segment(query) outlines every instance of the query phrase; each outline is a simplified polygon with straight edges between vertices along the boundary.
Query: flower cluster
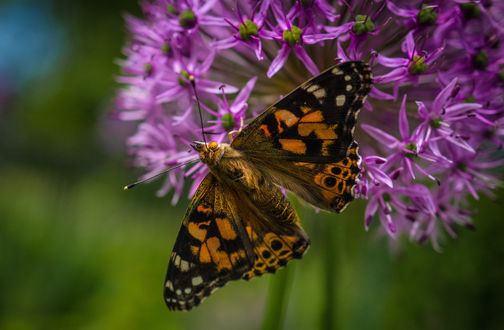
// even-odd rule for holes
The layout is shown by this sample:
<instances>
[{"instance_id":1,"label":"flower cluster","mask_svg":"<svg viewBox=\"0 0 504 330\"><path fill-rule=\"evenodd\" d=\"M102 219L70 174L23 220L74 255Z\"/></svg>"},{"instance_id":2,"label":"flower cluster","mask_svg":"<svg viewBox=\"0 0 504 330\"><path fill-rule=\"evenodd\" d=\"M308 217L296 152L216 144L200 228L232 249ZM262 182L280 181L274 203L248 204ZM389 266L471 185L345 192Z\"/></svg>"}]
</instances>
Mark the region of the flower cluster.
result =
<instances>
[{"instance_id":1,"label":"flower cluster","mask_svg":"<svg viewBox=\"0 0 504 330\"><path fill-rule=\"evenodd\" d=\"M200 163L183 165L197 160L197 155L189 151L188 142L202 139L197 100L201 106L205 133L218 142L228 140L228 134L303 81L335 63L335 59L366 61L372 65L375 83L360 119L362 130L356 132L363 158L361 178L354 195L368 200L364 221L366 229L372 222L380 221L385 231L394 238L402 233L419 242L430 240L435 247L442 231L454 237L458 226L473 228L468 200L478 199L481 193L490 195L500 183L497 170L503 163L501 150L504 132L504 29L500 23L504 18L504 3L497 1L434 0L430 1L358 0L354 1L304 0L276 1L154 0L140 2L146 18L126 17L131 39L124 49L125 59L120 62L123 74L117 79L125 86L118 94L115 114L122 120L132 120L139 123L137 133L127 141L135 165L145 169L147 177L173 166L180 166L167 174L159 194L164 195L172 189L174 204L183 193L184 181L192 180L191 196L208 169Z\"/></svg>"}]
</instances>

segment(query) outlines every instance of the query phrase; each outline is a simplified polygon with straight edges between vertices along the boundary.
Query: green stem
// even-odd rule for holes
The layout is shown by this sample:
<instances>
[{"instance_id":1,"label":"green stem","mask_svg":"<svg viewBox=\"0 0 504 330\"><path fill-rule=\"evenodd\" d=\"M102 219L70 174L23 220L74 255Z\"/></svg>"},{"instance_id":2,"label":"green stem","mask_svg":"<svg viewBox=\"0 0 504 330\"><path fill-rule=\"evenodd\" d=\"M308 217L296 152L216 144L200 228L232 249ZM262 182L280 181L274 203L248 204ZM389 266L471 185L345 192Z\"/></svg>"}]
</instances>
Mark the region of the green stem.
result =
<instances>
[{"instance_id":1,"label":"green stem","mask_svg":"<svg viewBox=\"0 0 504 330\"><path fill-rule=\"evenodd\" d=\"M284 319L286 312L289 298L291 279L294 269L294 265L290 262L287 267L278 271L278 273L271 277L270 282L267 301L265 310L265 314L262 326L262 330L276 330L281 329L284 323Z\"/></svg>"},{"instance_id":2,"label":"green stem","mask_svg":"<svg viewBox=\"0 0 504 330\"><path fill-rule=\"evenodd\" d=\"M339 231L342 230L341 226L338 226L337 219L326 218L327 226L323 236L324 245L323 266L324 270L322 273L325 291L324 301L321 318L321 329L327 330L336 329L337 323L337 299L336 292L337 270L338 254Z\"/></svg>"}]
</instances>

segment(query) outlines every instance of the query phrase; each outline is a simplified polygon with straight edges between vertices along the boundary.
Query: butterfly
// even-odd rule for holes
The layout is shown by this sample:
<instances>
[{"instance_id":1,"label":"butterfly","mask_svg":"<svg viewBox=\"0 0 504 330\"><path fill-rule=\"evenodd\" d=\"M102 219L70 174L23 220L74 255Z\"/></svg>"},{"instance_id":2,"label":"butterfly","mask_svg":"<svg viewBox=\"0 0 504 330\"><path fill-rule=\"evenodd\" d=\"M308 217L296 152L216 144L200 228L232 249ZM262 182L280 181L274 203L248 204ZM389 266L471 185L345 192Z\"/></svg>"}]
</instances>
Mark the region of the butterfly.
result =
<instances>
[{"instance_id":1,"label":"butterfly","mask_svg":"<svg viewBox=\"0 0 504 330\"><path fill-rule=\"evenodd\" d=\"M247 280L266 273L273 273L292 259L301 258L310 245L309 238L301 226L299 217L291 204L282 192L283 187L317 208L340 213L353 198L353 189L358 179L360 160L357 143L353 138L357 116L372 86L372 74L367 64L356 61L337 64L301 85L279 101L268 108L240 132L230 144L211 142L194 142L190 145L199 153L200 160L208 166L209 173L200 184L187 209L170 258L165 282L164 295L167 306L172 310L189 310L198 305L215 290L232 280L243 279Z\"/></svg>"}]
</instances>

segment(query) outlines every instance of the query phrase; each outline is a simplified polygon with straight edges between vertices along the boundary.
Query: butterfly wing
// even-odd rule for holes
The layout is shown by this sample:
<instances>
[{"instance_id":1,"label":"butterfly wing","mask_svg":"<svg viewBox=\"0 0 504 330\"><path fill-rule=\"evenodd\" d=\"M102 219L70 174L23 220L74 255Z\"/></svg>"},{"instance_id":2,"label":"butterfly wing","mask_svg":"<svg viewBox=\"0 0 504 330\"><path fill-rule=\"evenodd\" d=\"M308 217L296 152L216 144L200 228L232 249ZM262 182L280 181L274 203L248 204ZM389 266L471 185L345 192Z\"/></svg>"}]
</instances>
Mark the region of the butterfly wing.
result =
<instances>
[{"instance_id":1,"label":"butterfly wing","mask_svg":"<svg viewBox=\"0 0 504 330\"><path fill-rule=\"evenodd\" d=\"M308 202L323 209L341 212L353 198L353 189L359 172L360 160L357 142L352 138L358 114L371 87L372 77L368 65L362 62L346 62L334 66L303 84L264 112L240 133L230 145L234 148L241 151L247 159L257 165L268 178L292 191Z\"/></svg>"},{"instance_id":2,"label":"butterfly wing","mask_svg":"<svg viewBox=\"0 0 504 330\"><path fill-rule=\"evenodd\" d=\"M184 219L171 256L166 277L164 295L167 306L173 310L189 310L200 303L215 290L230 281L242 278L248 279L266 272L273 272L293 258L300 258L308 246L308 238L299 225L299 221L293 209L278 189L269 191L270 203L259 206L248 195L236 192L232 187L226 186L210 173L198 188Z\"/></svg>"}]
</instances>

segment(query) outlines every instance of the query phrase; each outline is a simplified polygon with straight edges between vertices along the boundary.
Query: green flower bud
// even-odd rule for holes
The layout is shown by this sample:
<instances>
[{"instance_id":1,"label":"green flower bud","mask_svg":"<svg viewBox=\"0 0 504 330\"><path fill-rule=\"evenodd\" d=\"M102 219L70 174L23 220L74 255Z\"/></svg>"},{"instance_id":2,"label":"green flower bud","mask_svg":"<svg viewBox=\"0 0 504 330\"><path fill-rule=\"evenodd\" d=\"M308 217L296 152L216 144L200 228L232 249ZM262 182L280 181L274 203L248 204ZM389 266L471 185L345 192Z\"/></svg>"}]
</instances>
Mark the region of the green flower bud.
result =
<instances>
[{"instance_id":1,"label":"green flower bud","mask_svg":"<svg viewBox=\"0 0 504 330\"><path fill-rule=\"evenodd\" d=\"M432 119L430 122L430 126L435 129L439 128L441 127L441 123L442 123L441 119Z\"/></svg>"},{"instance_id":2,"label":"green flower bud","mask_svg":"<svg viewBox=\"0 0 504 330\"><path fill-rule=\"evenodd\" d=\"M480 15L480 9L478 5L474 3L462 3L464 4L460 4L460 7L465 19L469 19L478 18Z\"/></svg>"},{"instance_id":3,"label":"green flower bud","mask_svg":"<svg viewBox=\"0 0 504 330\"><path fill-rule=\"evenodd\" d=\"M196 25L197 21L197 19L193 11L189 9L185 9L179 16L179 24L183 27L188 29L192 28Z\"/></svg>"},{"instance_id":4,"label":"green flower bud","mask_svg":"<svg viewBox=\"0 0 504 330\"><path fill-rule=\"evenodd\" d=\"M486 69L487 66L489 61L487 53L484 51L482 50L477 53L477 54L473 56L472 61L472 63L475 69L482 71Z\"/></svg>"},{"instance_id":5,"label":"green flower bud","mask_svg":"<svg viewBox=\"0 0 504 330\"><path fill-rule=\"evenodd\" d=\"M168 4L166 7L166 11L169 15L170 14L176 15L177 13L177 9L172 4Z\"/></svg>"},{"instance_id":6,"label":"green flower bud","mask_svg":"<svg viewBox=\"0 0 504 330\"><path fill-rule=\"evenodd\" d=\"M421 56L417 55L415 55L409 65L409 70L410 74L415 75L424 73L428 68L427 62L426 64L425 62L425 58Z\"/></svg>"},{"instance_id":7,"label":"green flower bud","mask_svg":"<svg viewBox=\"0 0 504 330\"><path fill-rule=\"evenodd\" d=\"M433 25L436 23L437 19L437 12L436 12L434 7L427 6L423 6L417 16L417 20L420 25L426 26Z\"/></svg>"},{"instance_id":8,"label":"green flower bud","mask_svg":"<svg viewBox=\"0 0 504 330\"><path fill-rule=\"evenodd\" d=\"M301 39L302 30L296 26L294 24L291 29L292 30L287 30L283 31L283 40L287 42L289 45L293 46L298 43Z\"/></svg>"},{"instance_id":9,"label":"green flower bud","mask_svg":"<svg viewBox=\"0 0 504 330\"><path fill-rule=\"evenodd\" d=\"M250 20L246 20L245 22L240 24L239 26L239 30L240 38L243 40L248 40L253 36L257 35L258 31L258 27L254 22Z\"/></svg>"},{"instance_id":10,"label":"green flower bud","mask_svg":"<svg viewBox=\"0 0 504 330\"><path fill-rule=\"evenodd\" d=\"M166 55L170 54L171 50L171 46L167 43L166 43L162 45L161 50L165 55Z\"/></svg>"},{"instance_id":11,"label":"green flower bud","mask_svg":"<svg viewBox=\"0 0 504 330\"><path fill-rule=\"evenodd\" d=\"M352 29L353 32L358 35L362 35L362 34L374 31L375 27L375 25L373 21L366 15L357 15Z\"/></svg>"},{"instance_id":12,"label":"green flower bud","mask_svg":"<svg viewBox=\"0 0 504 330\"><path fill-rule=\"evenodd\" d=\"M406 144L405 147L406 149L411 151L411 153L406 153L406 156L410 158L416 158L417 156L417 145L413 143L408 143L410 144Z\"/></svg>"}]
</instances>

